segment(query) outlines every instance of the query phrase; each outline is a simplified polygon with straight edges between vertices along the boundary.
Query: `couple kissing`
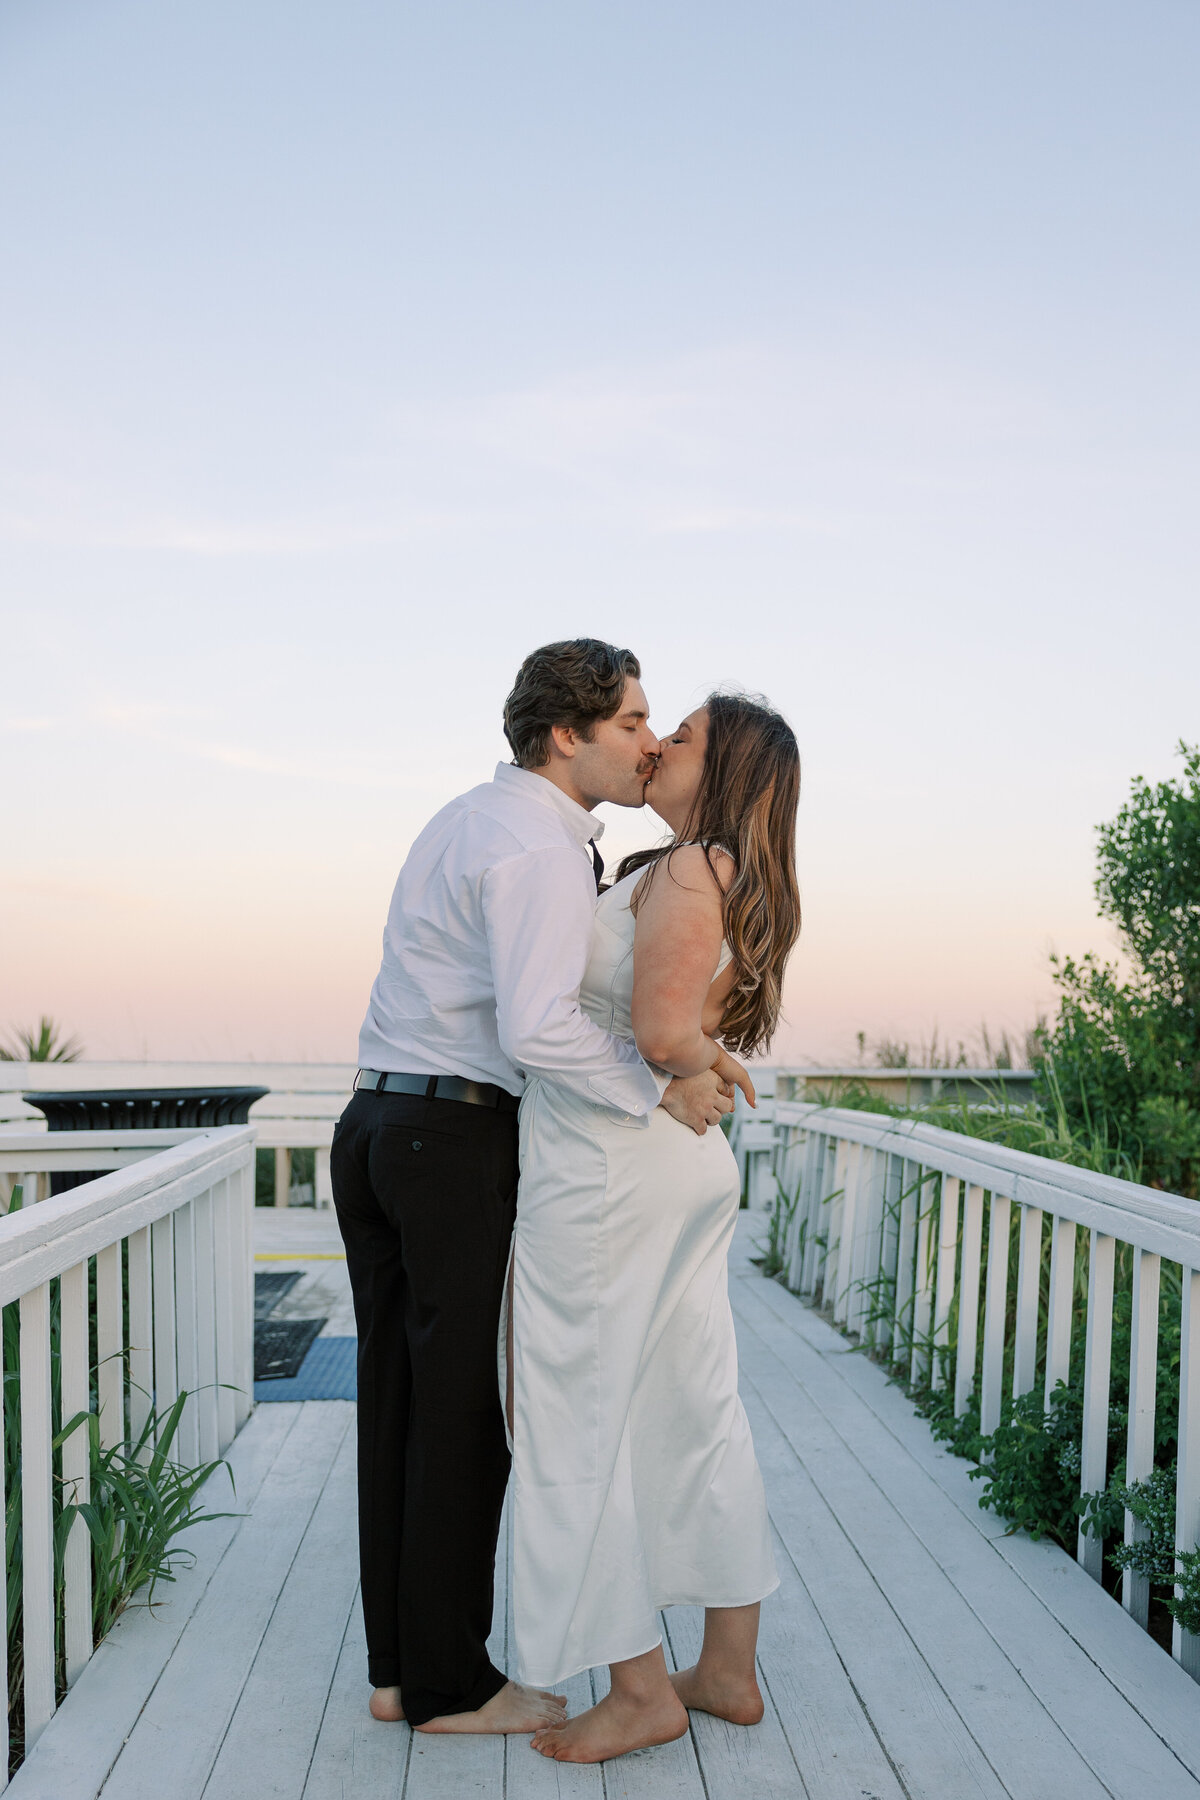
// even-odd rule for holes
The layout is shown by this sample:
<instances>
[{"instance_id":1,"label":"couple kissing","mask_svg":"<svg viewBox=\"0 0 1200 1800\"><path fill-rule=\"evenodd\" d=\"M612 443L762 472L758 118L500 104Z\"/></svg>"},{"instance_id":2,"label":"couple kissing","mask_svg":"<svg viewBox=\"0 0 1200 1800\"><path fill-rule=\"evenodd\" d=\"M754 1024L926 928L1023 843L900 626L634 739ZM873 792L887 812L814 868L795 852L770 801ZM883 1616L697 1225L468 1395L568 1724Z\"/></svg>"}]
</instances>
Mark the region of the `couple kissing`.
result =
<instances>
[{"instance_id":1,"label":"couple kissing","mask_svg":"<svg viewBox=\"0 0 1200 1800\"><path fill-rule=\"evenodd\" d=\"M779 1018L783 970L801 924L794 855L800 762L792 729L762 701L715 693L663 740L653 734L636 656L595 639L547 644L524 660L503 711L513 762L439 811L414 842L396 883L360 1043L355 1092L334 1133L331 1173L358 1325L359 1540L372 1714L426 1731L531 1733L533 1750L562 1761L595 1762L683 1735L689 1706L747 1725L762 1716L754 1664L760 1602L777 1587L763 1487L739 1391L726 1262L740 1199L735 1161L719 1124L738 1089L755 1101L743 1058L767 1046ZM671 834L661 846L627 857L604 888L598 804L651 807ZM489 1660L496 1544L511 1475L513 1671ZM705 1608L703 1650L694 1669L667 1672L658 1613L672 1604ZM603 1663L612 1671L608 1696L572 1719L555 1685Z\"/></svg>"}]
</instances>

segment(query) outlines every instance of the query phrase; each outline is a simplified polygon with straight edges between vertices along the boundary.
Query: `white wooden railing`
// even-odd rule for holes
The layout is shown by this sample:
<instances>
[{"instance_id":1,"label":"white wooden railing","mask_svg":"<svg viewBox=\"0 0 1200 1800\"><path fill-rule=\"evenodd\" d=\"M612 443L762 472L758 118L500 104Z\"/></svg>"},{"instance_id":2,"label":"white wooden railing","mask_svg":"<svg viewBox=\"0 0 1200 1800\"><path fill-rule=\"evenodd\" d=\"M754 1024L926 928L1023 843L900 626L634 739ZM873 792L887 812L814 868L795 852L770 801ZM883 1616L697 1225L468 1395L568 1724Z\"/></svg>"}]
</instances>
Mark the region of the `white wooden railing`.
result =
<instances>
[{"instance_id":1,"label":"white wooden railing","mask_svg":"<svg viewBox=\"0 0 1200 1800\"><path fill-rule=\"evenodd\" d=\"M275 1205L288 1206L294 1150L311 1149L315 1157L315 1203L318 1208L332 1207L329 1153L334 1126L351 1095L355 1065L252 1062L80 1062L68 1063L0 1063L0 1142L6 1129L45 1129L44 1116L21 1101L21 1092L59 1092L71 1090L261 1086L271 1091L251 1108L249 1120L256 1127L259 1148L275 1151Z\"/></svg>"},{"instance_id":2,"label":"white wooden railing","mask_svg":"<svg viewBox=\"0 0 1200 1800\"><path fill-rule=\"evenodd\" d=\"M1175 1538L1177 1556L1200 1542L1200 1203L905 1119L771 1100L772 1172L785 1229L783 1280L799 1295L830 1310L836 1323L894 1364L904 1362L913 1381L938 1389L953 1375L953 1406L960 1417L978 1390L984 1435L1000 1424L1007 1368L1014 1398L1034 1389L1041 1364L1047 1408L1057 1382L1069 1377L1078 1231L1089 1233L1080 1492L1090 1494L1106 1487L1115 1263L1118 1242L1132 1247L1132 1317L1126 1481L1143 1481L1153 1468L1161 1265L1165 1259L1182 1267L1181 1355ZM1145 1627L1150 1582L1128 1569L1122 1576L1122 1604ZM1173 1655L1200 1680L1200 1641L1174 1624ZM1080 1530L1077 1560L1097 1580L1102 1574L1104 1543ZM756 1136L746 1161L763 1160L764 1123L742 1112L734 1125L734 1147L745 1130ZM1048 1299L1042 1306L1041 1260L1049 1236ZM1136 1542L1144 1530L1127 1511L1124 1539ZM1018 1246L1012 1306L1009 1297L1011 1236Z\"/></svg>"},{"instance_id":3,"label":"white wooden railing","mask_svg":"<svg viewBox=\"0 0 1200 1800\"><path fill-rule=\"evenodd\" d=\"M153 1408L162 1419L185 1389L188 1395L173 1453L184 1466L206 1463L223 1454L251 1408L253 1360L253 1128L233 1126L196 1131L5 1133L0 1139L0 1172L22 1187L24 1203L54 1170L107 1169L114 1171L61 1195L28 1204L0 1219L0 1305L19 1305L19 1395L25 1744L30 1748L55 1711L56 1617L54 1583L52 1422L90 1409L91 1369L97 1370L100 1442L105 1448L139 1439ZM61 1648L70 1684L92 1655L91 1552L86 1524L76 1516L66 1546ZM87 1432L76 1430L60 1447L63 1499L83 1503L90 1493ZM50 1356L53 1286L59 1302L59 1358ZM96 1304L94 1338L89 1317L89 1277L94 1267ZM1 1787L8 1767L6 1709L0 1771Z\"/></svg>"}]
</instances>

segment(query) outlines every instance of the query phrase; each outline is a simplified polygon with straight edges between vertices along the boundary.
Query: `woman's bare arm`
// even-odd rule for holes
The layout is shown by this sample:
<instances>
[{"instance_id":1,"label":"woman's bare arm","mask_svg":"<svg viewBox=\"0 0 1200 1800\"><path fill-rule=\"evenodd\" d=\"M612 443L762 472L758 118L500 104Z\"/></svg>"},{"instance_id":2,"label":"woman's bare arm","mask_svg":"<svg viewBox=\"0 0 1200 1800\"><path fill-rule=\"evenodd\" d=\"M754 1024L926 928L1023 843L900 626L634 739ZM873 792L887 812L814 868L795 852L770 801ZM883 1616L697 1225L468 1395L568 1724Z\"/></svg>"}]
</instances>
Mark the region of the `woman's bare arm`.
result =
<instances>
[{"instance_id":1,"label":"woman's bare arm","mask_svg":"<svg viewBox=\"0 0 1200 1800\"><path fill-rule=\"evenodd\" d=\"M705 1011L714 982L722 941L722 898L735 869L731 858L723 852L713 850L711 870L701 846L690 845L673 852L657 868L639 899L635 931L632 1021L637 1045L645 1059L679 1076L691 1076L710 1068L741 1087L753 1105L753 1089L742 1066L705 1030Z\"/></svg>"}]
</instances>

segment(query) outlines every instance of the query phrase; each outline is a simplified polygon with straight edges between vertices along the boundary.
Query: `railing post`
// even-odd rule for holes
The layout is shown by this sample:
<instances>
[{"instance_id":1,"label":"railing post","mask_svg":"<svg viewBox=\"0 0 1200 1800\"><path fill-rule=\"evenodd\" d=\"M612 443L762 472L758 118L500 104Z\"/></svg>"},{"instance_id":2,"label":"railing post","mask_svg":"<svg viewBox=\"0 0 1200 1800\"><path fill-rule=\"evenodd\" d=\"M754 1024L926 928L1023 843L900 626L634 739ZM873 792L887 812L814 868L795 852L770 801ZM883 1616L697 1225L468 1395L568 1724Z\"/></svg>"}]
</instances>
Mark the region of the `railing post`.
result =
<instances>
[{"instance_id":1,"label":"railing post","mask_svg":"<svg viewBox=\"0 0 1200 1800\"><path fill-rule=\"evenodd\" d=\"M1115 1257L1115 1237L1092 1230L1090 1234L1085 1354L1084 1398L1081 1449L1081 1493L1086 1494L1101 1490L1106 1486L1112 1325ZM1097 1582L1103 1577L1103 1539L1084 1532L1080 1527L1077 1540L1077 1560Z\"/></svg>"},{"instance_id":2,"label":"railing post","mask_svg":"<svg viewBox=\"0 0 1200 1800\"><path fill-rule=\"evenodd\" d=\"M0 1577L0 1615L4 1620L2 1665L4 1673L4 1698L3 1719L0 1723L0 1793L7 1787L10 1749L8 1704L11 1677L7 1627L9 1574L6 1556L2 1561L2 1573ZM0 1306L0 1426L4 1423L5 1410L3 1400L5 1389L4 1342L2 1326L3 1308ZM7 1527L8 1505L5 1476L6 1468L6 1457L0 1453L0 1517Z\"/></svg>"},{"instance_id":3,"label":"railing post","mask_svg":"<svg viewBox=\"0 0 1200 1800\"><path fill-rule=\"evenodd\" d=\"M960 1189L961 1185L959 1178L943 1174L941 1180L934 1316L932 1367L930 1371L930 1385L936 1391L943 1386L945 1378L945 1359L949 1346L949 1326L955 1283Z\"/></svg>"},{"instance_id":4,"label":"railing post","mask_svg":"<svg viewBox=\"0 0 1200 1800\"><path fill-rule=\"evenodd\" d=\"M288 1208L289 1196L292 1154L290 1148L276 1147L274 1154L275 1184L274 1203L277 1208Z\"/></svg>"},{"instance_id":5,"label":"railing post","mask_svg":"<svg viewBox=\"0 0 1200 1800\"><path fill-rule=\"evenodd\" d=\"M933 1215L932 1182L929 1171L918 1165L917 1214L917 1237L912 1331L911 1380L918 1385L931 1379L932 1362L933 1278L934 1274L932 1221ZM930 1189L930 1198L926 1200L926 1188Z\"/></svg>"},{"instance_id":6,"label":"railing post","mask_svg":"<svg viewBox=\"0 0 1200 1800\"><path fill-rule=\"evenodd\" d=\"M208 1189L192 1202L195 1236L196 1353L196 1391L200 1463L207 1464L219 1454L216 1334L216 1283L213 1204L212 1191Z\"/></svg>"},{"instance_id":7,"label":"railing post","mask_svg":"<svg viewBox=\"0 0 1200 1800\"><path fill-rule=\"evenodd\" d=\"M35 1743L55 1712L55 1655L53 1567L50 1330L50 1283L43 1282L20 1297L21 1493L22 1525L25 1740L27 1751Z\"/></svg>"},{"instance_id":8,"label":"railing post","mask_svg":"<svg viewBox=\"0 0 1200 1800\"><path fill-rule=\"evenodd\" d=\"M980 1430L982 1436L989 1436L997 1429L1001 1417L1012 1200L993 1192L990 1202L984 1316L980 1404Z\"/></svg>"},{"instance_id":9,"label":"railing post","mask_svg":"<svg viewBox=\"0 0 1200 1800\"><path fill-rule=\"evenodd\" d=\"M64 1271L60 1279L60 1388L62 1424L90 1410L89 1375L88 1269L86 1260ZM72 1685L91 1656L93 1646L91 1538L85 1518L77 1516L72 1523L65 1550L64 1645L67 1684ZM64 1497L68 1503L83 1505L90 1500L90 1454L89 1427L85 1421L64 1440L61 1453Z\"/></svg>"},{"instance_id":10,"label":"railing post","mask_svg":"<svg viewBox=\"0 0 1200 1800\"><path fill-rule=\"evenodd\" d=\"M956 1352L954 1410L956 1418L965 1413L974 1384L978 1344L978 1315L979 1309L984 1189L976 1184L968 1182L964 1202L957 1345Z\"/></svg>"},{"instance_id":11,"label":"railing post","mask_svg":"<svg viewBox=\"0 0 1200 1800\"><path fill-rule=\"evenodd\" d=\"M149 1414L153 1385L153 1318L150 1258L150 1227L145 1227L128 1237L129 1352L129 1429L131 1442L136 1444L143 1431ZM148 1462L153 1452L153 1444L148 1442L143 1446L142 1460Z\"/></svg>"},{"instance_id":12,"label":"railing post","mask_svg":"<svg viewBox=\"0 0 1200 1800\"><path fill-rule=\"evenodd\" d=\"M237 1175L219 1182L214 1190L215 1325L218 1432L218 1452L224 1454L236 1432L234 1329L234 1315L237 1297L234 1285L240 1281L240 1269L236 1269L237 1253L240 1249L240 1234L233 1198L234 1187L238 1179Z\"/></svg>"},{"instance_id":13,"label":"railing post","mask_svg":"<svg viewBox=\"0 0 1200 1800\"><path fill-rule=\"evenodd\" d=\"M126 1438L124 1353L125 1349L121 1241L116 1241L96 1254L96 1282L99 1431L102 1448L109 1449L122 1444Z\"/></svg>"},{"instance_id":14,"label":"railing post","mask_svg":"<svg viewBox=\"0 0 1200 1800\"><path fill-rule=\"evenodd\" d=\"M839 1144L839 1162L843 1168L842 1191L835 1271L834 1300L834 1321L839 1324L846 1324L851 1301L851 1286L860 1198L862 1147L858 1142L849 1140Z\"/></svg>"},{"instance_id":15,"label":"railing post","mask_svg":"<svg viewBox=\"0 0 1200 1800\"><path fill-rule=\"evenodd\" d=\"M234 1240L238 1247L234 1286L235 1302L235 1351L237 1370L235 1377L235 1411L238 1428L248 1419L253 1406L254 1337L254 1263L253 1258L254 1156L252 1150L232 1188L238 1230Z\"/></svg>"},{"instance_id":16,"label":"railing post","mask_svg":"<svg viewBox=\"0 0 1200 1800\"><path fill-rule=\"evenodd\" d=\"M154 1395L158 1436L179 1394L177 1355L174 1238L173 1216L169 1213L151 1225L151 1246L154 1340Z\"/></svg>"},{"instance_id":17,"label":"railing post","mask_svg":"<svg viewBox=\"0 0 1200 1800\"><path fill-rule=\"evenodd\" d=\"M314 1199L316 1210L326 1210L333 1207L333 1195L330 1165L330 1147L315 1147L314 1156Z\"/></svg>"},{"instance_id":18,"label":"railing post","mask_svg":"<svg viewBox=\"0 0 1200 1800\"><path fill-rule=\"evenodd\" d=\"M194 1203L188 1202L174 1212L175 1317L176 1323L176 1365L179 1390L187 1393L175 1442L175 1457L184 1465L195 1465L200 1459L198 1410L196 1392L198 1381L198 1347Z\"/></svg>"},{"instance_id":19,"label":"railing post","mask_svg":"<svg viewBox=\"0 0 1200 1800\"><path fill-rule=\"evenodd\" d=\"M920 1167L906 1159L896 1158L899 1168L899 1219L897 1231L896 1269L891 1351L893 1362L900 1362L903 1350L905 1330L911 1335L913 1328L912 1312L915 1278L916 1226L920 1187Z\"/></svg>"},{"instance_id":20,"label":"railing post","mask_svg":"<svg viewBox=\"0 0 1200 1800\"><path fill-rule=\"evenodd\" d=\"M1161 1258L1135 1247L1133 1259L1128 1431L1126 1465L1128 1484L1143 1481L1152 1472L1154 1455ZM1127 1567L1122 1573L1122 1604L1144 1629L1148 1623L1150 1587L1147 1576ZM1124 1524L1124 1540L1127 1545L1144 1540L1149 1529L1126 1508Z\"/></svg>"},{"instance_id":21,"label":"railing post","mask_svg":"<svg viewBox=\"0 0 1200 1800\"><path fill-rule=\"evenodd\" d=\"M828 1166L829 1137L824 1131L810 1131L811 1156L806 1166L806 1192L805 1215L807 1223L800 1282L800 1292L814 1297L821 1282L825 1251L820 1241L825 1201L826 1170Z\"/></svg>"},{"instance_id":22,"label":"railing post","mask_svg":"<svg viewBox=\"0 0 1200 1800\"><path fill-rule=\"evenodd\" d=\"M1051 1221L1051 1256L1049 1286L1044 1404L1047 1411L1052 1407L1054 1390L1060 1380L1065 1383L1069 1379L1073 1309L1076 1226L1073 1221L1054 1216Z\"/></svg>"},{"instance_id":23,"label":"railing post","mask_svg":"<svg viewBox=\"0 0 1200 1800\"><path fill-rule=\"evenodd\" d=\"M1200 1270L1186 1267L1182 1269L1180 1380L1175 1546L1177 1556L1195 1549L1200 1541ZM1194 1679L1200 1680L1200 1635L1185 1632L1176 1621L1172 1633L1172 1654Z\"/></svg>"},{"instance_id":24,"label":"railing post","mask_svg":"<svg viewBox=\"0 0 1200 1800\"><path fill-rule=\"evenodd\" d=\"M1043 1210L1022 1205L1020 1212L1013 1378L1013 1398L1018 1398L1035 1387L1037 1362Z\"/></svg>"}]
</instances>

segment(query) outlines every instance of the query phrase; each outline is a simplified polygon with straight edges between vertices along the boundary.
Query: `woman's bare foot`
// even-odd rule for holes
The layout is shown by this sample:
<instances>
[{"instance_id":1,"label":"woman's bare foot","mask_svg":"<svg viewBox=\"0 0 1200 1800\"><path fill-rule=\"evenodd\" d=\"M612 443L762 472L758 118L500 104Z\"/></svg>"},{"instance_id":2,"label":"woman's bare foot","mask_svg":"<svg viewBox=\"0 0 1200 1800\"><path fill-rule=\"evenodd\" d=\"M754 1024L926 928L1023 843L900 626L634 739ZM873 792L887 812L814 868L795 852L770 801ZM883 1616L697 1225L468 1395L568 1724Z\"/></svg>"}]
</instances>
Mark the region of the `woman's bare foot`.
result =
<instances>
[{"instance_id":1,"label":"woman's bare foot","mask_svg":"<svg viewBox=\"0 0 1200 1800\"><path fill-rule=\"evenodd\" d=\"M378 1720L386 1722L401 1722L405 1717L401 1700L401 1692L398 1686L376 1687L372 1693L369 1704L370 1715Z\"/></svg>"},{"instance_id":2,"label":"woman's bare foot","mask_svg":"<svg viewBox=\"0 0 1200 1800\"><path fill-rule=\"evenodd\" d=\"M631 1751L673 1741L687 1733L688 1715L678 1700L667 1690L645 1700L611 1692L596 1705L565 1724L535 1732L531 1746L544 1756L565 1762L596 1763Z\"/></svg>"},{"instance_id":3,"label":"woman's bare foot","mask_svg":"<svg viewBox=\"0 0 1200 1800\"><path fill-rule=\"evenodd\" d=\"M566 1703L565 1697L510 1681L491 1699L476 1711L439 1716L417 1727L420 1731L434 1733L510 1734L532 1732L559 1724L565 1719Z\"/></svg>"},{"instance_id":4,"label":"woman's bare foot","mask_svg":"<svg viewBox=\"0 0 1200 1800\"><path fill-rule=\"evenodd\" d=\"M703 1711L738 1725L754 1725L761 1721L765 1709L761 1693L755 1680L740 1680L706 1673L701 1664L670 1675L670 1679L676 1694L686 1709Z\"/></svg>"}]
</instances>

